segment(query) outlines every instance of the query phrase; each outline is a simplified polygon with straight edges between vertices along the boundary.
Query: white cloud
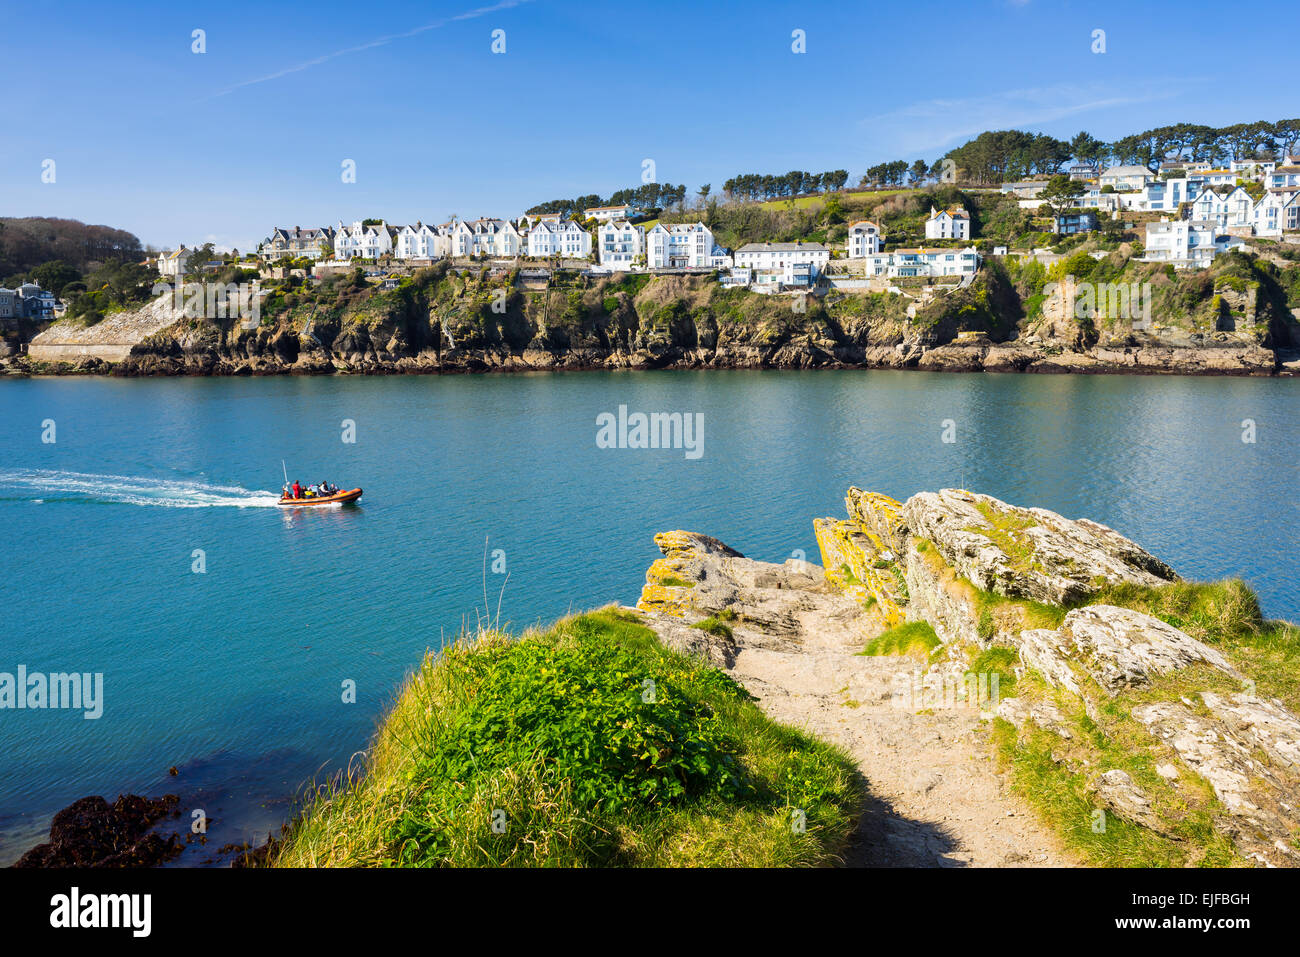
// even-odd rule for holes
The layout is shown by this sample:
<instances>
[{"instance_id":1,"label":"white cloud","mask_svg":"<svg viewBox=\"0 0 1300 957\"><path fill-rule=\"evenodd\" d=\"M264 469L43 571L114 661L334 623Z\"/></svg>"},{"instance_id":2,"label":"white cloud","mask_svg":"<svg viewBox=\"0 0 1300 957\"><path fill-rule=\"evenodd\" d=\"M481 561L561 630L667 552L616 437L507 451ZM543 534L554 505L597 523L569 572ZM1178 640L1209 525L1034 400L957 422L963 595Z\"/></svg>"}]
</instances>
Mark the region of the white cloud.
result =
<instances>
[{"instance_id":1,"label":"white cloud","mask_svg":"<svg viewBox=\"0 0 1300 957\"><path fill-rule=\"evenodd\" d=\"M1141 84L1128 82L1120 89L1099 84L1087 85L1062 84L1048 87L1026 88L970 97L932 99L921 101L865 119L862 123L871 129L874 147L883 152L910 156L927 153L959 144L987 130L1034 127L1072 116L1108 109L1172 98L1188 84L1183 80L1162 80Z\"/></svg>"}]
</instances>

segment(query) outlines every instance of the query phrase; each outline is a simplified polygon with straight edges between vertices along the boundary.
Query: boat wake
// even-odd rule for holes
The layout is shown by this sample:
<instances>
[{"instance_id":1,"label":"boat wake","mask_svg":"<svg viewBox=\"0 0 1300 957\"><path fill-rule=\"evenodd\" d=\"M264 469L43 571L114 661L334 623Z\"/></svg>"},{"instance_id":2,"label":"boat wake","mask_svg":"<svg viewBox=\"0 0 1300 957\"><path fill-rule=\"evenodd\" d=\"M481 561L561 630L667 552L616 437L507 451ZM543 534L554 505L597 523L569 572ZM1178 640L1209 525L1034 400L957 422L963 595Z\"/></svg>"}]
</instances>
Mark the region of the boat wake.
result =
<instances>
[{"instance_id":1,"label":"boat wake","mask_svg":"<svg viewBox=\"0 0 1300 957\"><path fill-rule=\"evenodd\" d=\"M164 479L34 469L0 470L0 499L29 501L36 505L63 502L140 505L179 508L235 507L275 507L279 497L277 493L234 486L213 485L190 480Z\"/></svg>"}]
</instances>

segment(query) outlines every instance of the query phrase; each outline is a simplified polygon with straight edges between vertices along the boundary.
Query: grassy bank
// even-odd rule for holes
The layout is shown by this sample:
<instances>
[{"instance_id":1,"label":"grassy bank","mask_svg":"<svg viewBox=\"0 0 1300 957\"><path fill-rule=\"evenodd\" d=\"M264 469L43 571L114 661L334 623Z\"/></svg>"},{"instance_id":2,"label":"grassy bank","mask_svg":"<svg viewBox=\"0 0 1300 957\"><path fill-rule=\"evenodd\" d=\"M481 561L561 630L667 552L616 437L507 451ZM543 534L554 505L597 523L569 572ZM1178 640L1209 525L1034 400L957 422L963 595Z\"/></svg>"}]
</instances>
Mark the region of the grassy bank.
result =
<instances>
[{"instance_id":1,"label":"grassy bank","mask_svg":"<svg viewBox=\"0 0 1300 957\"><path fill-rule=\"evenodd\" d=\"M1034 672L1027 673L1013 691L1019 698L1056 707L1069 738L1040 727L1017 728L999 718L993 725L992 744L1002 769L1010 774L1014 788L1086 863L1099 866L1175 867L1248 865L1219 825L1225 814L1208 783L1185 769L1173 780L1158 773L1157 766L1180 764L1164 744L1152 738L1130 713L1138 705L1158 701L1182 701L1194 708L1202 690L1230 694L1243 686L1216 669L1198 665L1157 677L1150 683L1109 697L1090 684L1086 690L1099 705L1090 717L1080 699L1051 687ZM1253 591L1236 579L1210 583L1181 582L1155 587L1120 585L1106 588L1090 602L1117 605L1150 614L1219 650L1257 687L1257 693L1295 710L1300 701L1300 629L1288 623L1264 619ZM1108 814L1104 827L1097 827L1097 802L1089 787L1099 770L1124 769L1152 801L1153 826L1142 826Z\"/></svg>"},{"instance_id":2,"label":"grassy bank","mask_svg":"<svg viewBox=\"0 0 1300 957\"><path fill-rule=\"evenodd\" d=\"M632 613L608 609L562 620L547 630L515 638L491 633L428 656L406 685L378 731L363 773L317 795L292 826L271 862L277 866L792 866L834 864L855 823L861 786L849 758L837 749L766 718L740 686L716 669L667 649Z\"/></svg>"}]
</instances>

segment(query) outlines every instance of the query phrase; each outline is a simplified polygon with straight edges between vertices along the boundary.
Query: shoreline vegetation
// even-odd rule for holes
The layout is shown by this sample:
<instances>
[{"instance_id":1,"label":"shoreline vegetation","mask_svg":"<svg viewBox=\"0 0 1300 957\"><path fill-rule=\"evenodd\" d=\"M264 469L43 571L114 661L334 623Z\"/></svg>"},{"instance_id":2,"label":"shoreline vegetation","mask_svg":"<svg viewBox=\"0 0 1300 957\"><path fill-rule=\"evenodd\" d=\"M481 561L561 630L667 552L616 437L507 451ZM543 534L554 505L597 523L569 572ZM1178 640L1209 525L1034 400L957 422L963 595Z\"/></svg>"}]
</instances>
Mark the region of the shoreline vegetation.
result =
<instances>
[{"instance_id":1,"label":"shoreline vegetation","mask_svg":"<svg viewBox=\"0 0 1300 957\"><path fill-rule=\"evenodd\" d=\"M808 866L834 863L853 827L862 789L852 762L839 748L767 719L740 685L720 671L664 646L633 612L609 608L570 617L515 638L490 630L429 655L407 683L378 730L361 774L320 791L270 854L271 866Z\"/></svg>"}]
</instances>

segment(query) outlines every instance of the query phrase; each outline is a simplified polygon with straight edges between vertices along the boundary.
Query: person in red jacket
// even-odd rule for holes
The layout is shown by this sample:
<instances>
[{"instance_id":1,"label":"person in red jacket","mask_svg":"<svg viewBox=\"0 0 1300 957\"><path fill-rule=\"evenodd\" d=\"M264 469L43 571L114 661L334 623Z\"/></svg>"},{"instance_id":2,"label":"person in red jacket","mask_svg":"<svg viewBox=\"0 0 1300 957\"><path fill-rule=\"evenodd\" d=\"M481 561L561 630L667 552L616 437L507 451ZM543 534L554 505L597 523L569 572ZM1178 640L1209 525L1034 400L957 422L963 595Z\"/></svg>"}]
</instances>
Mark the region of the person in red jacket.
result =
<instances>
[{"instance_id":1,"label":"person in red jacket","mask_svg":"<svg viewBox=\"0 0 1300 957\"><path fill-rule=\"evenodd\" d=\"M293 498L297 499L302 497L302 489L298 480L295 480L292 486Z\"/></svg>"}]
</instances>

